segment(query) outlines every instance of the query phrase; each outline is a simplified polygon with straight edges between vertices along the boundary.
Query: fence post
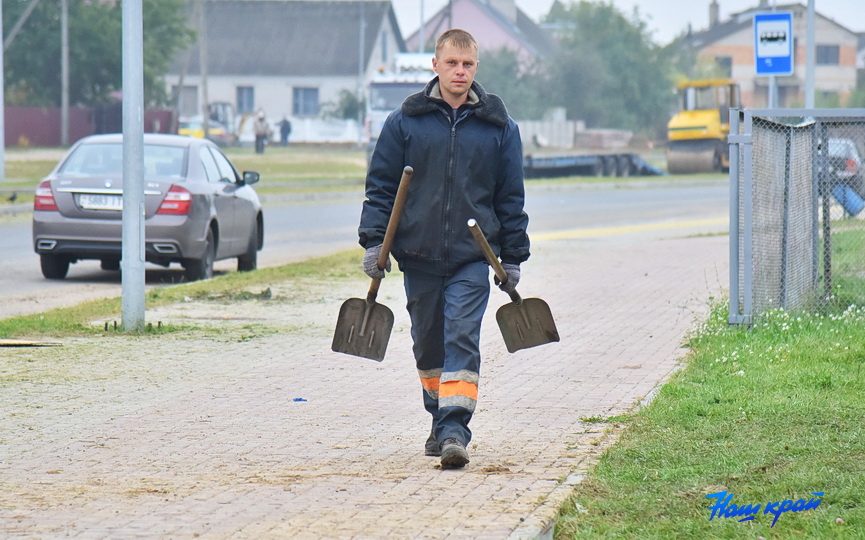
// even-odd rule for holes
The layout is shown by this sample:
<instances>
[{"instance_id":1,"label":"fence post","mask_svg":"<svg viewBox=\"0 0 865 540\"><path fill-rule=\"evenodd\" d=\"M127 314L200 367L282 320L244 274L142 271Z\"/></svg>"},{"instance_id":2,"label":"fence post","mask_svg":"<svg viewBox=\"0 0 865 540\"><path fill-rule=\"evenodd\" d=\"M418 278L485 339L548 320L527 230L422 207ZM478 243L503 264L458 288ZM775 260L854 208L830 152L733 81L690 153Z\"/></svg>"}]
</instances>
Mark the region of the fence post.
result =
<instances>
[{"instance_id":1,"label":"fence post","mask_svg":"<svg viewBox=\"0 0 865 540\"><path fill-rule=\"evenodd\" d=\"M790 210L791 199L790 195L791 183L790 185L792 163L791 156L792 127L786 127L784 170L783 220L782 225L780 282L779 287L780 307L787 308L788 255L790 236L789 230Z\"/></svg>"},{"instance_id":2,"label":"fence post","mask_svg":"<svg viewBox=\"0 0 865 540\"><path fill-rule=\"evenodd\" d=\"M730 180L729 191L729 226L730 230L729 253L730 260L729 267L730 286L728 324L738 324L740 315L739 296L739 206L739 188L740 180L739 169L741 140L739 135L740 117L740 110L732 107L729 111L729 120L730 130L728 138L729 158L729 174Z\"/></svg>"},{"instance_id":3,"label":"fence post","mask_svg":"<svg viewBox=\"0 0 865 540\"><path fill-rule=\"evenodd\" d=\"M824 290L824 299L829 298L832 293L831 230L830 200L831 192L828 175L828 129L824 122L818 120L817 124L819 137L818 149L818 179L822 196L822 218L823 240L823 268Z\"/></svg>"}]
</instances>

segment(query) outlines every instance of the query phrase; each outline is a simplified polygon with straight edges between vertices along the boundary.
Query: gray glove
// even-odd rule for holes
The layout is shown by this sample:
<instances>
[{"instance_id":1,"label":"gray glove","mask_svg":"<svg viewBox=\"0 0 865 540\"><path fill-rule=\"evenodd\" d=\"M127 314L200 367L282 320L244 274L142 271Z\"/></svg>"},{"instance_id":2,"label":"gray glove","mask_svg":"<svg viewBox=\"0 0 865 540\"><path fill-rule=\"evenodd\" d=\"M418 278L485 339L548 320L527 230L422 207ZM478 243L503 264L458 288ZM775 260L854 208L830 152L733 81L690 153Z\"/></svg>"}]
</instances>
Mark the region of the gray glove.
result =
<instances>
[{"instance_id":1,"label":"gray glove","mask_svg":"<svg viewBox=\"0 0 865 540\"><path fill-rule=\"evenodd\" d=\"M513 292L516 288L520 280L520 268L519 264L503 263L501 264L507 275L507 279L505 283L501 284L497 276L494 279L495 284L500 286L499 287L504 291L508 293Z\"/></svg>"},{"instance_id":2,"label":"gray glove","mask_svg":"<svg viewBox=\"0 0 865 540\"><path fill-rule=\"evenodd\" d=\"M377 262L381 252L382 245L367 247L363 260L363 270L371 279L384 279L385 275L385 271L390 272L391 270L391 265L390 256L387 260L385 270L378 269Z\"/></svg>"}]
</instances>

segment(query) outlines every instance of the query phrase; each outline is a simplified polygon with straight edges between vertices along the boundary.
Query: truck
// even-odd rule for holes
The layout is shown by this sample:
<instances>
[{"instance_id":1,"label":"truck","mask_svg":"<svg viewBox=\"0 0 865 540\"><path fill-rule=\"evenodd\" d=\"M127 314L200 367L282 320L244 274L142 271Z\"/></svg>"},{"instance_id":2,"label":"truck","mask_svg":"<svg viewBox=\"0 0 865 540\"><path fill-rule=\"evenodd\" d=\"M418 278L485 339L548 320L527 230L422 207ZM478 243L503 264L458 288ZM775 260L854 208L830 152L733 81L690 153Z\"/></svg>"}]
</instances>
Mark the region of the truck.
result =
<instances>
[{"instance_id":1,"label":"truck","mask_svg":"<svg viewBox=\"0 0 865 540\"><path fill-rule=\"evenodd\" d=\"M555 154L540 153L526 154L523 161L524 174L526 178L549 178L573 176L619 177L663 175L664 173L649 163L636 153L611 151L598 153L588 152L570 152Z\"/></svg>"},{"instance_id":2,"label":"truck","mask_svg":"<svg viewBox=\"0 0 865 540\"><path fill-rule=\"evenodd\" d=\"M727 139L729 132L729 109L739 107L740 93L738 84L729 79L700 79L681 82L677 86L677 111L668 124L667 168L670 174L681 174L707 172L719 172L729 170Z\"/></svg>"},{"instance_id":3,"label":"truck","mask_svg":"<svg viewBox=\"0 0 865 540\"><path fill-rule=\"evenodd\" d=\"M433 53L396 53L392 69L380 71L372 77L367 89L365 125L366 134L368 138L367 157L370 158L385 121L389 114L400 106L407 96L422 90L425 86L435 75L432 68L432 61Z\"/></svg>"},{"instance_id":4,"label":"truck","mask_svg":"<svg viewBox=\"0 0 865 540\"><path fill-rule=\"evenodd\" d=\"M368 164L385 121L390 113L399 107L408 96L421 91L435 75L432 66L433 52L427 53L396 53L393 69L380 71L371 80L367 89L365 129L368 138L367 155ZM524 160L524 171L527 178L544 178L575 175L608 176L653 175L663 173L647 163L638 155L626 152L619 153L611 152L596 154L527 154Z\"/></svg>"}]
</instances>

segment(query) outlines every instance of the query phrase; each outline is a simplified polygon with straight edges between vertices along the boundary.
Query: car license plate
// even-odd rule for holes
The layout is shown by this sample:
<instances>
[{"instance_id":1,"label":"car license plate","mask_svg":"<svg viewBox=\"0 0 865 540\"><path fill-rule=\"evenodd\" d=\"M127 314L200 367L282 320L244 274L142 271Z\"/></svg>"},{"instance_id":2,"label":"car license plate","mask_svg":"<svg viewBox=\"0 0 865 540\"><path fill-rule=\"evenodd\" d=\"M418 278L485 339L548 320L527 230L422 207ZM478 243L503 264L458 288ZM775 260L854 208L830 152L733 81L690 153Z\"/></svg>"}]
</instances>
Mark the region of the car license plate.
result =
<instances>
[{"instance_id":1,"label":"car license plate","mask_svg":"<svg viewBox=\"0 0 865 540\"><path fill-rule=\"evenodd\" d=\"M122 210L122 196L118 195L90 194L80 194L78 202L80 207L84 209L107 210L113 210L118 211Z\"/></svg>"}]
</instances>

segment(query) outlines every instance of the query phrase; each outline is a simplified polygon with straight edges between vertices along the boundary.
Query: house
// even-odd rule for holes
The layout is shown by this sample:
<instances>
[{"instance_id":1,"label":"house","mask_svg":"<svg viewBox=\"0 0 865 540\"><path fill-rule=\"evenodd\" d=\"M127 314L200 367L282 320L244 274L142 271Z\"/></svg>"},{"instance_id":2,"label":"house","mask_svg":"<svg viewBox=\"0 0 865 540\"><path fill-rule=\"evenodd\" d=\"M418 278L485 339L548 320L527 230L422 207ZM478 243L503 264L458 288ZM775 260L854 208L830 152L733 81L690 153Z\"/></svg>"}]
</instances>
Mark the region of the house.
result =
<instances>
[{"instance_id":1,"label":"house","mask_svg":"<svg viewBox=\"0 0 865 540\"><path fill-rule=\"evenodd\" d=\"M740 84L743 104L747 107L765 107L768 103L769 77L755 75L755 61L753 20L754 14L772 11L767 0L762 0L757 7L735 14L727 21L719 21L718 0L713 0L709 8L709 27L705 30L687 35L682 42L683 46L691 48L698 60L714 60L725 76L732 78ZM857 86L857 53L859 49L857 34L835 21L817 13L815 19L815 95L817 103L844 105ZM793 55L795 66L793 75L776 77L778 89L778 105L782 107L802 106L804 102L806 51L807 6L797 3L776 6L776 11L792 13L793 23Z\"/></svg>"},{"instance_id":2,"label":"house","mask_svg":"<svg viewBox=\"0 0 865 540\"><path fill-rule=\"evenodd\" d=\"M436 38L444 31L450 28L461 28L470 32L478 41L480 50L498 50L504 48L514 51L523 62L530 64L533 60L550 56L554 52L556 45L551 36L517 7L514 0L450 0L447 5L427 20L424 26L406 39L407 50L420 52L420 41L424 42L423 51L433 51Z\"/></svg>"},{"instance_id":3,"label":"house","mask_svg":"<svg viewBox=\"0 0 865 540\"><path fill-rule=\"evenodd\" d=\"M190 27L195 28L199 35L197 42L177 57L165 78L170 95L175 96L180 115L201 115L204 102L232 111L242 132L248 132L251 122L247 119L261 111L274 124L286 116L293 122L292 141L348 141L358 139L361 128L337 121L323 122L321 117L328 106L339 102L344 92L362 96L363 89L372 74L391 64L396 53L406 50L391 1L313 0L218 0L206 2L191 0L189 4ZM316 122L315 133L306 131Z\"/></svg>"}]
</instances>

